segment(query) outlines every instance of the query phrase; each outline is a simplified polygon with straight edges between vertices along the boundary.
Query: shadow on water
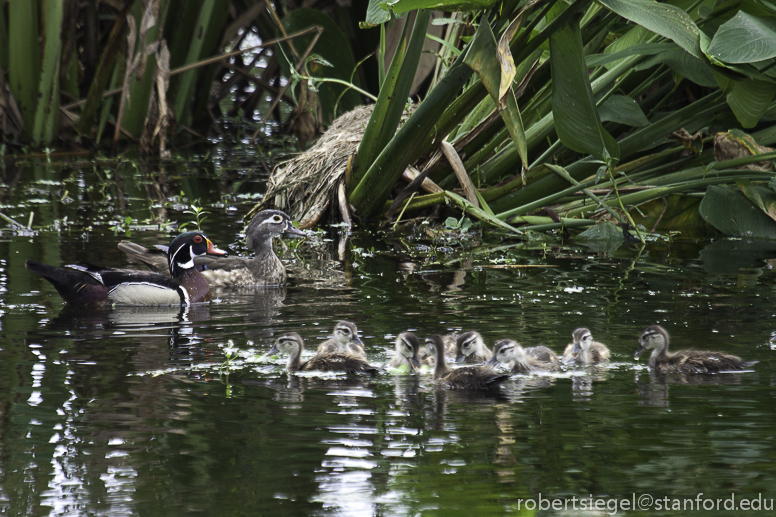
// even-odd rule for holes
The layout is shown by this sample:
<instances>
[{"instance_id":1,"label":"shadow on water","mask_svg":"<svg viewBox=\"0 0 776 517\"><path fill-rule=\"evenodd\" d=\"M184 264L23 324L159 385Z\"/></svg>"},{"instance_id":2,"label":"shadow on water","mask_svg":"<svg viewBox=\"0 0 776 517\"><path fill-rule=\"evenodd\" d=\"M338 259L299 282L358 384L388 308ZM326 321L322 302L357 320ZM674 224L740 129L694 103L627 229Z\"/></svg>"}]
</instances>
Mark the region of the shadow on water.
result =
<instances>
[{"instance_id":1,"label":"shadow on water","mask_svg":"<svg viewBox=\"0 0 776 517\"><path fill-rule=\"evenodd\" d=\"M388 236L362 229L344 237L337 228L281 253L291 279L283 289L215 289L212 304L188 308L122 308L65 306L50 285L24 270L25 258L60 264L87 259L98 264L126 266L115 244L124 237L148 246L170 240L167 221L192 221L185 212L196 197L211 212L202 228L221 246L244 255L241 218L252 204L248 172L237 192L210 171L129 171L119 166L113 181L83 165L52 169L40 164L14 179L14 192L4 190L6 210L17 221L35 212L36 228L3 230L0 245L0 507L5 515L170 515L191 514L374 515L535 514L525 503L539 499L662 497L681 498L769 497L776 482L772 411L776 381L773 259L776 248L772 243L721 239L713 242L675 239L599 253L555 240L510 242L474 235L466 245L431 241L422 235ZM310 348L330 336L337 320L353 321L359 327L370 362L381 367L391 359L397 334L410 328L420 336L477 329L488 344L505 337L562 352L575 328L585 326L613 352L610 365L539 375L512 375L496 393L440 392L429 375L391 375L384 371L374 378L288 375L283 358L266 356L275 337L298 331ZM720 350L759 362L752 372L701 377L659 376L632 359L642 329L657 322L669 330L673 348ZM682 510L658 511L652 506L630 514L686 515ZM548 509L540 515L576 514Z\"/></svg>"}]
</instances>

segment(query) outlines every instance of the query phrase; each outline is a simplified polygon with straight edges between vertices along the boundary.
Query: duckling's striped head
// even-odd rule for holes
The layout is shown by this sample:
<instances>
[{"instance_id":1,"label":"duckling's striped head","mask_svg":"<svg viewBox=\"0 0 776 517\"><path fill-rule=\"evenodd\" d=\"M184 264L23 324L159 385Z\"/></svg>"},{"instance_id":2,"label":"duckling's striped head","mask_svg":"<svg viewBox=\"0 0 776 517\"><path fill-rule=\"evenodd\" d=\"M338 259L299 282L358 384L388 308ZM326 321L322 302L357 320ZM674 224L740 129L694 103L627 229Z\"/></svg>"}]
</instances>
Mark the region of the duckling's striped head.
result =
<instances>
[{"instance_id":1,"label":"duckling's striped head","mask_svg":"<svg viewBox=\"0 0 776 517\"><path fill-rule=\"evenodd\" d=\"M358 329L354 323L346 321L341 321L335 325L333 338L339 343L343 345L352 342L360 345L364 344L358 336Z\"/></svg>"},{"instance_id":2,"label":"duckling's striped head","mask_svg":"<svg viewBox=\"0 0 776 517\"><path fill-rule=\"evenodd\" d=\"M634 355L634 359L638 359L641 354L646 350L650 349L654 350L653 355L658 352L667 348L669 340L669 336L666 330L662 327L658 325L652 325L643 331L639 339L639 347Z\"/></svg>"}]
</instances>

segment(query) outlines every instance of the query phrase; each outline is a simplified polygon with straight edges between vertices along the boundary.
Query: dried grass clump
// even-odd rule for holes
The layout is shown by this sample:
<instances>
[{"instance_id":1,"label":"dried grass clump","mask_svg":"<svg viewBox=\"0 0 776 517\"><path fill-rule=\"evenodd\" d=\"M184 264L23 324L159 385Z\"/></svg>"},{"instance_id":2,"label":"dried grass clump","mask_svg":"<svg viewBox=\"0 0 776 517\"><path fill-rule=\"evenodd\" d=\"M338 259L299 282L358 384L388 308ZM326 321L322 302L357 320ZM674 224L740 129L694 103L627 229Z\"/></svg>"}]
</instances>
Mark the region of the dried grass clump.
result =
<instances>
[{"instance_id":1,"label":"dried grass clump","mask_svg":"<svg viewBox=\"0 0 776 517\"><path fill-rule=\"evenodd\" d=\"M269 180L267 193L261 202L249 213L249 217L259 210L270 208L283 210L299 223L299 227L303 229L315 226L320 220L330 206L339 204L340 189L344 196L345 174L349 159L355 155L372 111L373 105L359 107L339 117L311 148L293 159L277 166L274 170ZM340 214L344 219L348 214Z\"/></svg>"}]
</instances>

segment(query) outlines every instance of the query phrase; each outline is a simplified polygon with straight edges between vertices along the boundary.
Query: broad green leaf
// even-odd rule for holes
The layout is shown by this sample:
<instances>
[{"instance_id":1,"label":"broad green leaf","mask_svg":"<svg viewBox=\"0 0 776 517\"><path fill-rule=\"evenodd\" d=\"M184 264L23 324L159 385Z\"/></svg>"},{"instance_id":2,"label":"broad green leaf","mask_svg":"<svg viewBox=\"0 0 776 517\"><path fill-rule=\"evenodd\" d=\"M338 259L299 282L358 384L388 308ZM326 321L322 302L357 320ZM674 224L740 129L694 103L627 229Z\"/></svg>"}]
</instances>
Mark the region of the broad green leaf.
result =
<instances>
[{"instance_id":1,"label":"broad green leaf","mask_svg":"<svg viewBox=\"0 0 776 517\"><path fill-rule=\"evenodd\" d=\"M666 64L674 73L687 79L698 85L712 88L717 86L711 67L704 62L694 57L680 48L674 48L673 50L661 53L650 58L640 63L633 68L636 70L643 70L659 64Z\"/></svg>"},{"instance_id":2,"label":"broad green leaf","mask_svg":"<svg viewBox=\"0 0 776 517\"><path fill-rule=\"evenodd\" d=\"M606 162L613 158L618 159L620 154L619 147L616 141L602 126L593 99L592 91L584 61L580 29L578 25L567 25L554 33L550 38L551 67L553 88L552 99L552 108L556 132L564 145L578 152L590 154Z\"/></svg>"},{"instance_id":3,"label":"broad green leaf","mask_svg":"<svg viewBox=\"0 0 776 517\"><path fill-rule=\"evenodd\" d=\"M747 180L738 179L736 182L740 190L746 197L769 217L776 222L776 194L769 188L758 185L754 185Z\"/></svg>"},{"instance_id":4,"label":"broad green leaf","mask_svg":"<svg viewBox=\"0 0 776 517\"><path fill-rule=\"evenodd\" d=\"M677 46L671 42L663 42L659 43L647 43L634 45L613 53L606 52L603 54L586 55L585 61L588 67L594 67L612 64L625 58L637 55L642 55L646 56L651 55L661 54L665 52L677 49ZM611 44L607 49L611 48L614 44Z\"/></svg>"},{"instance_id":5,"label":"broad green leaf","mask_svg":"<svg viewBox=\"0 0 776 517\"><path fill-rule=\"evenodd\" d=\"M654 38L654 34L643 27L636 25L620 37L615 40L604 49L604 54L609 55L619 54L622 52L627 52L629 49L641 47L643 45L676 45L671 42L663 42L650 44L646 43L650 38ZM607 61L607 69L613 68L620 59L627 57L632 54L624 55L619 58Z\"/></svg>"},{"instance_id":6,"label":"broad green leaf","mask_svg":"<svg viewBox=\"0 0 776 517\"><path fill-rule=\"evenodd\" d=\"M726 63L749 63L768 59L776 57L776 22L773 18L755 17L740 10L736 15L721 26L713 37L707 51L714 58Z\"/></svg>"},{"instance_id":7,"label":"broad green leaf","mask_svg":"<svg viewBox=\"0 0 776 517\"><path fill-rule=\"evenodd\" d=\"M391 18L390 12L380 6L382 0L370 0L367 9L366 18L364 24L368 27L379 25L389 21Z\"/></svg>"},{"instance_id":8,"label":"broad green leaf","mask_svg":"<svg viewBox=\"0 0 776 517\"><path fill-rule=\"evenodd\" d=\"M707 191L699 207L700 214L707 222L726 235L757 238L776 239L776 222L769 217L740 192L729 187L717 186L710 186Z\"/></svg>"},{"instance_id":9,"label":"broad green leaf","mask_svg":"<svg viewBox=\"0 0 776 517\"><path fill-rule=\"evenodd\" d=\"M698 209L701 198L681 195L665 196L665 200L658 199L639 205L638 210L632 210L631 214L637 224L643 225L646 229L652 229L659 218L659 222L656 230L661 232L676 231L681 231L683 236L707 236L709 232L717 233L700 215Z\"/></svg>"},{"instance_id":10,"label":"broad green leaf","mask_svg":"<svg viewBox=\"0 0 776 517\"><path fill-rule=\"evenodd\" d=\"M611 121L637 127L643 127L650 123L639 106L634 99L621 95L613 95L602 104L598 109L601 121Z\"/></svg>"},{"instance_id":11,"label":"broad green leaf","mask_svg":"<svg viewBox=\"0 0 776 517\"><path fill-rule=\"evenodd\" d=\"M738 120L744 128L753 128L769 108L776 92L776 88L772 82L750 79L745 79L740 81L730 80L715 72L715 77L723 91L727 93L726 101Z\"/></svg>"},{"instance_id":12,"label":"broad green leaf","mask_svg":"<svg viewBox=\"0 0 776 517\"><path fill-rule=\"evenodd\" d=\"M622 230L612 222L607 221L593 226L576 236L576 240L582 241L589 247L597 252L610 253L616 251L624 242L624 236Z\"/></svg>"},{"instance_id":13,"label":"broad green leaf","mask_svg":"<svg viewBox=\"0 0 776 517\"><path fill-rule=\"evenodd\" d=\"M504 72L499 61L496 57L498 52L495 37L488 23L481 23L472 41L464 58L464 63L477 73L486 89L497 105L501 104L499 96ZM514 94L510 89L504 100L505 108L499 112L519 153L523 165L527 166L528 149L523 124Z\"/></svg>"},{"instance_id":14,"label":"broad green leaf","mask_svg":"<svg viewBox=\"0 0 776 517\"><path fill-rule=\"evenodd\" d=\"M704 59L699 44L700 31L691 18L685 11L671 5L650 0L599 0L599 2L621 16L638 24L653 32L671 40L695 57Z\"/></svg>"},{"instance_id":15,"label":"broad green leaf","mask_svg":"<svg viewBox=\"0 0 776 517\"><path fill-rule=\"evenodd\" d=\"M464 11L483 10L502 0L386 0L378 2L383 9L392 11L396 14L402 13L414 10L429 9L443 11Z\"/></svg>"}]
</instances>

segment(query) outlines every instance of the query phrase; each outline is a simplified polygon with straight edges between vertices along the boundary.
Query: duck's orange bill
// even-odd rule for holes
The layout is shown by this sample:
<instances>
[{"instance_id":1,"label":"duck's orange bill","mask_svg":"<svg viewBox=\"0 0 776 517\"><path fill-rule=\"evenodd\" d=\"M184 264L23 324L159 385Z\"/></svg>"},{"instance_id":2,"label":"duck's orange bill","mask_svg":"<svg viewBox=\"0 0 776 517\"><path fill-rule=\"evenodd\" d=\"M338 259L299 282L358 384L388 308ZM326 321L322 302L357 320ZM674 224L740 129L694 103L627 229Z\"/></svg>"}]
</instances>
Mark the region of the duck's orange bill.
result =
<instances>
[{"instance_id":1,"label":"duck's orange bill","mask_svg":"<svg viewBox=\"0 0 776 517\"><path fill-rule=\"evenodd\" d=\"M225 251L215 247L212 242L208 239L207 240L207 254L212 255L225 256L229 254Z\"/></svg>"}]
</instances>

